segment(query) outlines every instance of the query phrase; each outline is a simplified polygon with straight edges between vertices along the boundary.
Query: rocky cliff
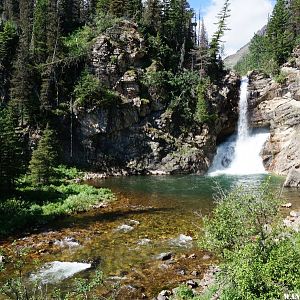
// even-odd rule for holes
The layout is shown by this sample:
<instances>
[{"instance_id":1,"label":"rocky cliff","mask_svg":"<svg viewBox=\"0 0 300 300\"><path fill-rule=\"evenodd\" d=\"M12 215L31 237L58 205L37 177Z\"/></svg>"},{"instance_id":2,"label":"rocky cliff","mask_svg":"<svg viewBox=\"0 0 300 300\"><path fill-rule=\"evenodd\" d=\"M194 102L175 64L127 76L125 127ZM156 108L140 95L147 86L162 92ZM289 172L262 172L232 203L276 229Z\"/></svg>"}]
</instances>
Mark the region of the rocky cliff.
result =
<instances>
[{"instance_id":1,"label":"rocky cliff","mask_svg":"<svg viewBox=\"0 0 300 300\"><path fill-rule=\"evenodd\" d=\"M256 72L252 72L249 76L250 79L249 98L251 121L253 127L261 127L266 126L270 127L271 136L262 153L265 165L268 170L277 174L286 175L290 172L295 172L300 166L300 47L294 50L292 59L281 68L281 76L275 81L263 74Z\"/></svg>"},{"instance_id":2,"label":"rocky cliff","mask_svg":"<svg viewBox=\"0 0 300 300\"><path fill-rule=\"evenodd\" d=\"M110 174L162 174L193 173L204 174L207 170L211 163L216 149L217 140L234 131L236 122L240 80L234 73L228 73L217 85L212 87L208 97L217 117L211 125L198 123L186 124L179 114L171 108L169 101L170 98L163 86L157 85L144 86L142 79L149 72L154 72L160 68L159 63L152 61L149 57L143 36L139 32L135 24L123 21L112 28L97 38L93 47L90 62L90 71L109 89L118 95L118 100L112 105L108 104L76 109L75 160L80 164L86 166L95 171Z\"/></svg>"}]
</instances>

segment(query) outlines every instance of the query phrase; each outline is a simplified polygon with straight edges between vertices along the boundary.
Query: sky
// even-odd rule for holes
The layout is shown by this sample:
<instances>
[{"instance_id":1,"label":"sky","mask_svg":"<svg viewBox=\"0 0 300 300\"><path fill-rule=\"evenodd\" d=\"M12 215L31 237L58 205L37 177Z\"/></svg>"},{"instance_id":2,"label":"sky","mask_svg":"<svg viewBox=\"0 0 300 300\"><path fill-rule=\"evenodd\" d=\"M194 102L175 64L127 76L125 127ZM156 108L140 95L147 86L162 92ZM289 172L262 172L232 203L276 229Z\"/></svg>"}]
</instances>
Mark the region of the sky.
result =
<instances>
[{"instance_id":1,"label":"sky","mask_svg":"<svg viewBox=\"0 0 300 300\"><path fill-rule=\"evenodd\" d=\"M271 14L274 4L274 0L231 0L230 12L231 16L228 20L228 26L231 30L227 31L223 39L225 42L224 54L225 56L233 54L243 46L248 43L255 33L263 27L267 22L269 13ZM225 0L189 0L190 6L197 12L200 8L209 36L210 36L216 31L216 17L222 8Z\"/></svg>"}]
</instances>

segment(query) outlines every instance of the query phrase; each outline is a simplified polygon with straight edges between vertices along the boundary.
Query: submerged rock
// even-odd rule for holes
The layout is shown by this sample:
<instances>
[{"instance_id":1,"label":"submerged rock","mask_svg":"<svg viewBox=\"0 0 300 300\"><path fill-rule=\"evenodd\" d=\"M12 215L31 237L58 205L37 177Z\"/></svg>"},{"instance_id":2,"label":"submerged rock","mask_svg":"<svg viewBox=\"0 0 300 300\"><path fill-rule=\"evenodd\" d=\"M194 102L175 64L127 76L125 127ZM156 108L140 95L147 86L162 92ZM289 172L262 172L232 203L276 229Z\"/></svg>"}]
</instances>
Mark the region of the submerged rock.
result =
<instances>
[{"instance_id":1,"label":"submerged rock","mask_svg":"<svg viewBox=\"0 0 300 300\"><path fill-rule=\"evenodd\" d=\"M115 229L115 231L120 232L126 233L131 231L134 230L134 227L126 224L123 224L119 226Z\"/></svg>"},{"instance_id":2,"label":"submerged rock","mask_svg":"<svg viewBox=\"0 0 300 300\"><path fill-rule=\"evenodd\" d=\"M55 240L53 243L53 245L58 246L64 248L66 247L71 248L75 248L80 246L79 240L78 242L75 238L69 237L67 237L62 240Z\"/></svg>"},{"instance_id":3,"label":"submerged rock","mask_svg":"<svg viewBox=\"0 0 300 300\"><path fill-rule=\"evenodd\" d=\"M172 253L170 252L166 252L168 253L160 253L160 254L156 256L156 259L164 261L172 259Z\"/></svg>"},{"instance_id":4,"label":"submerged rock","mask_svg":"<svg viewBox=\"0 0 300 300\"><path fill-rule=\"evenodd\" d=\"M192 239L192 237L181 234L180 234L178 238L172 239L170 240L170 244L174 246L183 247L188 247L192 246L193 237Z\"/></svg>"},{"instance_id":5,"label":"submerged rock","mask_svg":"<svg viewBox=\"0 0 300 300\"><path fill-rule=\"evenodd\" d=\"M164 290L162 291L158 294L158 295L156 299L159 300L165 300L172 299L169 297L171 297L173 293L171 292L173 291L168 290Z\"/></svg>"},{"instance_id":6,"label":"submerged rock","mask_svg":"<svg viewBox=\"0 0 300 300\"><path fill-rule=\"evenodd\" d=\"M137 243L137 244L142 246L147 245L148 245L152 242L150 241L152 240L146 238L139 240Z\"/></svg>"}]
</instances>

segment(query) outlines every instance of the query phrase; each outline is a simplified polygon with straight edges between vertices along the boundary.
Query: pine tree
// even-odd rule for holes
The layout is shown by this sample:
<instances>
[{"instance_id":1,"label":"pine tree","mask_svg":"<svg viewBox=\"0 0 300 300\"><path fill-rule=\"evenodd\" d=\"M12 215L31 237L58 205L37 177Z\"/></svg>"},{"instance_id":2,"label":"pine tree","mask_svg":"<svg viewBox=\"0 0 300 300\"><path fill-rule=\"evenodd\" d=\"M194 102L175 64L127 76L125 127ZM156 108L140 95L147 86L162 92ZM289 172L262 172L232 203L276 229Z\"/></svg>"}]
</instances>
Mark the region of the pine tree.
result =
<instances>
[{"instance_id":1,"label":"pine tree","mask_svg":"<svg viewBox=\"0 0 300 300\"><path fill-rule=\"evenodd\" d=\"M35 4L34 12L33 31L33 35L32 48L36 63L41 63L45 61L47 56L47 25L49 21L48 16L49 0L37 0Z\"/></svg>"},{"instance_id":2,"label":"pine tree","mask_svg":"<svg viewBox=\"0 0 300 300\"><path fill-rule=\"evenodd\" d=\"M292 0L291 3L291 16L292 16L291 20L292 30L294 34L294 36L299 38L300 36L300 0Z\"/></svg>"},{"instance_id":3,"label":"pine tree","mask_svg":"<svg viewBox=\"0 0 300 300\"><path fill-rule=\"evenodd\" d=\"M37 149L33 151L32 156L29 167L32 183L35 185L45 184L49 183L50 179L54 174L54 168L56 164L57 154L55 147L55 142L54 131L49 128L48 124L45 130L44 130L41 138L38 144Z\"/></svg>"},{"instance_id":4,"label":"pine tree","mask_svg":"<svg viewBox=\"0 0 300 300\"><path fill-rule=\"evenodd\" d=\"M11 112L7 109L2 109L0 112L0 170L0 190L10 190L14 188L14 184L17 177L21 174L22 170L23 161L22 156L22 145L20 137L15 128Z\"/></svg>"},{"instance_id":5,"label":"pine tree","mask_svg":"<svg viewBox=\"0 0 300 300\"><path fill-rule=\"evenodd\" d=\"M268 24L267 31L267 37L270 49L272 53L274 59L277 64L280 65L285 62L291 52L292 48L293 48L292 37L291 33L288 30L290 15L288 8L287 8L285 0L278 0L275 6L270 20Z\"/></svg>"},{"instance_id":6,"label":"pine tree","mask_svg":"<svg viewBox=\"0 0 300 300\"><path fill-rule=\"evenodd\" d=\"M117 17L121 17L125 15L126 13L127 0L111 0L110 3L109 10L110 14L111 14Z\"/></svg>"},{"instance_id":7,"label":"pine tree","mask_svg":"<svg viewBox=\"0 0 300 300\"><path fill-rule=\"evenodd\" d=\"M103 14L107 14L109 11L110 5L110 1L112 0L98 0L96 5L96 9L98 13Z\"/></svg>"},{"instance_id":8,"label":"pine tree","mask_svg":"<svg viewBox=\"0 0 300 300\"><path fill-rule=\"evenodd\" d=\"M197 64L199 65L200 75L201 78L205 76L207 72L207 68L209 61L209 46L208 35L205 26L204 21L202 18L200 34L199 39L199 49L197 53Z\"/></svg>"},{"instance_id":9,"label":"pine tree","mask_svg":"<svg viewBox=\"0 0 300 300\"><path fill-rule=\"evenodd\" d=\"M161 4L159 0L147 0L145 6L144 14L143 17L143 21L144 23L147 27L149 33L153 35L155 35L160 31L162 23L162 9Z\"/></svg>"},{"instance_id":10,"label":"pine tree","mask_svg":"<svg viewBox=\"0 0 300 300\"><path fill-rule=\"evenodd\" d=\"M10 21L4 22L3 30L0 30L0 105L8 102L9 98L10 80L12 69L13 60L16 50L16 45L18 40L17 29L15 25Z\"/></svg>"},{"instance_id":11,"label":"pine tree","mask_svg":"<svg viewBox=\"0 0 300 300\"><path fill-rule=\"evenodd\" d=\"M142 1L140 0L127 0L126 9L126 16L136 21L140 21L140 20L142 16L143 8Z\"/></svg>"},{"instance_id":12,"label":"pine tree","mask_svg":"<svg viewBox=\"0 0 300 300\"><path fill-rule=\"evenodd\" d=\"M30 122L33 113L34 113L32 97L32 71L30 53L30 48L32 33L33 2L34 1L20 0L20 23L22 31L20 36L19 45L17 53L17 58L15 61L13 69L14 69L11 84L12 82L11 97L12 102L11 104L14 108L14 112L19 118L22 125L26 122Z\"/></svg>"},{"instance_id":13,"label":"pine tree","mask_svg":"<svg viewBox=\"0 0 300 300\"><path fill-rule=\"evenodd\" d=\"M79 27L81 23L80 17L80 13L81 1L79 0L62 0L58 1L59 8L58 10L60 14L59 18L61 23L61 30L63 35L67 35Z\"/></svg>"},{"instance_id":14,"label":"pine tree","mask_svg":"<svg viewBox=\"0 0 300 300\"><path fill-rule=\"evenodd\" d=\"M212 38L210 45L211 58L213 62L216 62L221 51L221 48L222 38L227 30L229 30L229 29L226 22L227 20L230 16L230 0L225 0L225 2L221 11L218 15L217 29Z\"/></svg>"}]
</instances>

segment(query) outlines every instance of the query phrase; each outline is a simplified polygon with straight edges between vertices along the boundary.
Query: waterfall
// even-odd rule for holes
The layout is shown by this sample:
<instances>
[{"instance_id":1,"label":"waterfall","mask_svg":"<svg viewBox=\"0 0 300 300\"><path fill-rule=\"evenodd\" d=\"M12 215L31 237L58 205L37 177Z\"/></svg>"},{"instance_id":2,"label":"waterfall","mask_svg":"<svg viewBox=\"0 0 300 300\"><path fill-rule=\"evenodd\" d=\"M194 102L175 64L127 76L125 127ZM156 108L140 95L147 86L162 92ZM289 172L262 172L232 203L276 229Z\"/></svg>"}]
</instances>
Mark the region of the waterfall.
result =
<instances>
[{"instance_id":1,"label":"waterfall","mask_svg":"<svg viewBox=\"0 0 300 300\"><path fill-rule=\"evenodd\" d=\"M248 78L244 77L242 81L239 104L239 117L237 134L232 135L229 139L218 147L217 152L212 165L209 171L209 176L215 176L224 174L231 175L261 174L266 172L264 168L260 153L269 136L269 132L263 129L252 131L249 129L248 116L248 103L247 98L248 82Z\"/></svg>"}]
</instances>

